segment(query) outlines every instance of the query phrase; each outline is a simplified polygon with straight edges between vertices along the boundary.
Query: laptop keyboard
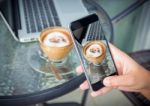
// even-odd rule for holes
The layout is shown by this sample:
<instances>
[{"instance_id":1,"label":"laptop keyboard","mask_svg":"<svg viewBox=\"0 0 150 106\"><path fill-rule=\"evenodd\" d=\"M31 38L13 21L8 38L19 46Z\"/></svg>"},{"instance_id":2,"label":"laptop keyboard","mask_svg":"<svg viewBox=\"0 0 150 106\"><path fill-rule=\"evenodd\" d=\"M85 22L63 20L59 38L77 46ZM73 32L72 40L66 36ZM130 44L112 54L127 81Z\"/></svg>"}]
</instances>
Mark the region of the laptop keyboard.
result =
<instances>
[{"instance_id":1,"label":"laptop keyboard","mask_svg":"<svg viewBox=\"0 0 150 106\"><path fill-rule=\"evenodd\" d=\"M57 14L56 9L54 5L53 0L22 0L24 9L25 17L25 23L26 25L27 33L31 33L40 32L44 29L51 26L60 26L61 24ZM89 41L90 40L96 40L101 38L102 32L102 27L100 21L93 23L90 28L87 40Z\"/></svg>"},{"instance_id":2,"label":"laptop keyboard","mask_svg":"<svg viewBox=\"0 0 150 106\"><path fill-rule=\"evenodd\" d=\"M53 0L23 0L24 9L25 15L25 20L27 31L27 33L30 33L39 32L43 29L51 26L60 26L61 24L59 19L54 5Z\"/></svg>"},{"instance_id":3,"label":"laptop keyboard","mask_svg":"<svg viewBox=\"0 0 150 106\"><path fill-rule=\"evenodd\" d=\"M94 40L103 39L101 38L103 33L102 32L102 27L100 21L99 21L97 22L92 23L90 28L89 31L87 39L87 41Z\"/></svg>"}]
</instances>

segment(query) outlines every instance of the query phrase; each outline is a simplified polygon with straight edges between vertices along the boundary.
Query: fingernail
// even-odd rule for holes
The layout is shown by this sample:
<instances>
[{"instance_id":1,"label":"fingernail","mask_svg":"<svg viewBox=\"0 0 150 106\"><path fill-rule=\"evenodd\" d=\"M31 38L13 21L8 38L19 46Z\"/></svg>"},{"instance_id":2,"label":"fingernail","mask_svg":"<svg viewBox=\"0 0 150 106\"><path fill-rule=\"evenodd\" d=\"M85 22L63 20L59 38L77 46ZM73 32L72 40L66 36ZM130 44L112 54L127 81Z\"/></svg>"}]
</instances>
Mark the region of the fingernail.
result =
<instances>
[{"instance_id":1,"label":"fingernail","mask_svg":"<svg viewBox=\"0 0 150 106\"><path fill-rule=\"evenodd\" d=\"M94 92L92 92L91 95L92 97L96 97L98 95Z\"/></svg>"},{"instance_id":2,"label":"fingernail","mask_svg":"<svg viewBox=\"0 0 150 106\"><path fill-rule=\"evenodd\" d=\"M84 85L81 84L80 87L81 90L84 90Z\"/></svg>"},{"instance_id":3,"label":"fingernail","mask_svg":"<svg viewBox=\"0 0 150 106\"><path fill-rule=\"evenodd\" d=\"M93 97L100 96L104 94L101 92L96 93L98 92L92 92L91 95Z\"/></svg>"},{"instance_id":4,"label":"fingernail","mask_svg":"<svg viewBox=\"0 0 150 106\"><path fill-rule=\"evenodd\" d=\"M84 88L81 86L83 85L78 86L80 87L80 89Z\"/></svg>"},{"instance_id":5,"label":"fingernail","mask_svg":"<svg viewBox=\"0 0 150 106\"><path fill-rule=\"evenodd\" d=\"M110 86L110 79L108 78L106 78L103 80L103 84L106 86Z\"/></svg>"}]
</instances>

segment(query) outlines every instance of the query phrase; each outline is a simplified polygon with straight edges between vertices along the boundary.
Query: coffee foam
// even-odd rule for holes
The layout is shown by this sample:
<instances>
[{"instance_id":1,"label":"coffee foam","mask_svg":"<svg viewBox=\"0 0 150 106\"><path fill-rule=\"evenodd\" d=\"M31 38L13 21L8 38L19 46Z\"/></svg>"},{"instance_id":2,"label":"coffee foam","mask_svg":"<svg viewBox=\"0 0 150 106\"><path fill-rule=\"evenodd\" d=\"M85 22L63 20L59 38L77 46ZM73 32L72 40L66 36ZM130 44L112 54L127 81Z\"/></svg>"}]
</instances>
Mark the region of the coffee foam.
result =
<instances>
[{"instance_id":1,"label":"coffee foam","mask_svg":"<svg viewBox=\"0 0 150 106\"><path fill-rule=\"evenodd\" d=\"M89 46L86 51L86 56L91 57L98 57L102 55L102 49L100 45L96 44L93 44Z\"/></svg>"},{"instance_id":2,"label":"coffee foam","mask_svg":"<svg viewBox=\"0 0 150 106\"><path fill-rule=\"evenodd\" d=\"M52 32L50 33L45 37L43 43L45 44L43 45L54 47L63 47L69 45L69 41L67 37L64 33L58 32Z\"/></svg>"}]
</instances>

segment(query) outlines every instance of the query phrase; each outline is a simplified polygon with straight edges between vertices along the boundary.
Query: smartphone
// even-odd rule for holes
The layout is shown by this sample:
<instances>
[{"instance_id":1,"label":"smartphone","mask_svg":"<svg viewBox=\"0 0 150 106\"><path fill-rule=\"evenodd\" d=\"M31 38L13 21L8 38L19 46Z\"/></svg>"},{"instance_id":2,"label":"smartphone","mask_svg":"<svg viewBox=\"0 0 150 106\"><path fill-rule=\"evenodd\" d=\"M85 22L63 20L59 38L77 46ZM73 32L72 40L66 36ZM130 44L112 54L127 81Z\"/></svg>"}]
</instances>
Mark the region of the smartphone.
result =
<instances>
[{"instance_id":1,"label":"smartphone","mask_svg":"<svg viewBox=\"0 0 150 106\"><path fill-rule=\"evenodd\" d=\"M103 84L103 79L106 77L111 76L117 74L117 70L111 53L108 42L105 36L105 34L103 30L98 16L96 13L91 13L93 14L89 14L89 15L76 20L70 23L69 28L71 32L72 39L74 43L74 46L78 55L80 61L82 66L87 80L90 86L93 91L96 91L105 86ZM102 42L105 46L105 56L102 61L99 65L97 64L93 64L86 59L83 55L83 50L84 46L87 42L91 42L94 41L98 41Z\"/></svg>"}]
</instances>

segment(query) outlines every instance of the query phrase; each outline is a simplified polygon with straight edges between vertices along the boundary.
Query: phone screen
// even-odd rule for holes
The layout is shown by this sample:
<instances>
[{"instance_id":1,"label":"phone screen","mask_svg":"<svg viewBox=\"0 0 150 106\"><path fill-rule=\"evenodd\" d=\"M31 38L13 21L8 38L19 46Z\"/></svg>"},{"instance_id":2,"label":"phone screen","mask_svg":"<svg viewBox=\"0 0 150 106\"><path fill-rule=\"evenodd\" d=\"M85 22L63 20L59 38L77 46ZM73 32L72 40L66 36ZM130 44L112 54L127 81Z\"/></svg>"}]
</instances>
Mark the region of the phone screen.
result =
<instances>
[{"instance_id":1,"label":"phone screen","mask_svg":"<svg viewBox=\"0 0 150 106\"><path fill-rule=\"evenodd\" d=\"M70 30L71 30L75 46L77 52L84 70L86 77L92 89L95 91L103 87L103 79L108 76L115 75L117 71L116 70L115 64L112 57L111 52L109 48L108 42L106 38L99 20L98 16L94 13L80 19L72 22L70 25ZM92 63L87 57L82 55L84 55L84 48L86 48L86 46L88 43L89 52L88 52L88 48L85 52L85 54L89 54L93 56L97 56L102 57L97 59L99 60L92 60ZM105 49L102 50L101 48L100 50L95 49L96 47L97 49L98 45L105 45L101 47ZM90 52L93 53L95 54L90 54ZM101 51L105 51L104 52L100 52L101 49ZM93 46L94 48L92 48Z\"/></svg>"}]
</instances>

